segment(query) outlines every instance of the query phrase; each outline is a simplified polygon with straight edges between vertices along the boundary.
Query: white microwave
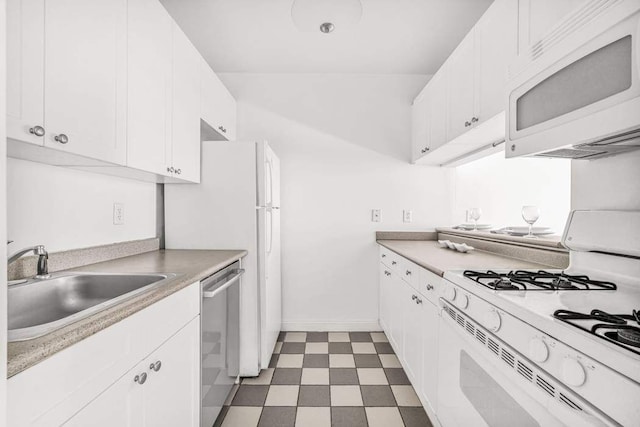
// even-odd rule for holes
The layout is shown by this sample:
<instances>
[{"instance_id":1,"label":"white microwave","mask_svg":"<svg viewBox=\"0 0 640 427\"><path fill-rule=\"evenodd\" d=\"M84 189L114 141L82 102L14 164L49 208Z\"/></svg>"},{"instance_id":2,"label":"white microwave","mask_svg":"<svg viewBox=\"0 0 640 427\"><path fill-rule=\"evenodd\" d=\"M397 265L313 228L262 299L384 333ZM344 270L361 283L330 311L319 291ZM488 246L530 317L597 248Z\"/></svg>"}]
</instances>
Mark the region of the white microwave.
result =
<instances>
[{"instance_id":1,"label":"white microwave","mask_svg":"<svg viewBox=\"0 0 640 427\"><path fill-rule=\"evenodd\" d=\"M607 156L640 148L640 0L590 0L531 47L526 68L510 82L508 90L506 141L506 157L533 156L590 159Z\"/></svg>"}]
</instances>

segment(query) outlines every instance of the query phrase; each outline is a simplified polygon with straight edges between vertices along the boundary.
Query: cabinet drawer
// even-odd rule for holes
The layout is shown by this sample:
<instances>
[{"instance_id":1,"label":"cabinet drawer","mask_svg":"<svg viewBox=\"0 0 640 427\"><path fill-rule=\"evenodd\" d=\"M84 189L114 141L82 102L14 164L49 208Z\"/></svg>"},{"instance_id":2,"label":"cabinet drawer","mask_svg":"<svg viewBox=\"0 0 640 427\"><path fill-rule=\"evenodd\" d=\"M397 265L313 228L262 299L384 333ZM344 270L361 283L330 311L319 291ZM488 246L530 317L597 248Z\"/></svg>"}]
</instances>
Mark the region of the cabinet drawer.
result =
<instances>
[{"instance_id":1,"label":"cabinet drawer","mask_svg":"<svg viewBox=\"0 0 640 427\"><path fill-rule=\"evenodd\" d=\"M381 246L380 249L380 258L381 262L398 274L400 274L402 266L402 257L390 250L386 248Z\"/></svg>"},{"instance_id":2,"label":"cabinet drawer","mask_svg":"<svg viewBox=\"0 0 640 427\"><path fill-rule=\"evenodd\" d=\"M56 354L36 365L10 378L7 383L8 393L8 418L10 426L60 425L81 408L86 405L191 320L199 314L200 296L199 282L191 285Z\"/></svg>"},{"instance_id":3,"label":"cabinet drawer","mask_svg":"<svg viewBox=\"0 0 640 427\"><path fill-rule=\"evenodd\" d=\"M411 286L414 290L419 291L420 276L422 268L416 264L409 260L405 258L401 258L400 262L400 266L398 274L403 280Z\"/></svg>"},{"instance_id":4,"label":"cabinet drawer","mask_svg":"<svg viewBox=\"0 0 640 427\"><path fill-rule=\"evenodd\" d=\"M420 269L419 282L417 287L417 291L421 293L425 297L432 303L437 305L442 286L442 282L443 278L423 268Z\"/></svg>"}]
</instances>

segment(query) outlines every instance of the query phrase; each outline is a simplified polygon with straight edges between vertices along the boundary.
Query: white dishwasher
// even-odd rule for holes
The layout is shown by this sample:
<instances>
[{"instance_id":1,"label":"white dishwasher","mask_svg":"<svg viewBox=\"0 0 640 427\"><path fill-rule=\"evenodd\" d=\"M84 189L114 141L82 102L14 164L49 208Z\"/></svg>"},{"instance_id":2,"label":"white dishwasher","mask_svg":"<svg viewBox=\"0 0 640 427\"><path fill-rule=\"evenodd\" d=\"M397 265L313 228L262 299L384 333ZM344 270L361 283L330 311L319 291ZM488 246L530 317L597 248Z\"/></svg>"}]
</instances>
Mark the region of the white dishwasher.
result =
<instances>
[{"instance_id":1,"label":"white dishwasher","mask_svg":"<svg viewBox=\"0 0 640 427\"><path fill-rule=\"evenodd\" d=\"M201 281L201 417L201 427L209 427L213 425L237 379L239 374L239 333L240 287L241 277L244 272L238 261L221 270Z\"/></svg>"}]
</instances>

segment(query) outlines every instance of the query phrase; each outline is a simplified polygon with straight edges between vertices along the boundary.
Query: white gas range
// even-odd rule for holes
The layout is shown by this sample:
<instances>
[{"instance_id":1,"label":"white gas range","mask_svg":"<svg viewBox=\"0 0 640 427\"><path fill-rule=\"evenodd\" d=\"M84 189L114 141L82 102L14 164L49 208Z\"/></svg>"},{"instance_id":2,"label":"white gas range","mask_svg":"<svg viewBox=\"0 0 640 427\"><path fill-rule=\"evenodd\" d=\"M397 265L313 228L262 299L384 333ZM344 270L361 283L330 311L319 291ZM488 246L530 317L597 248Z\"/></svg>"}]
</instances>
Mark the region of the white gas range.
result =
<instances>
[{"instance_id":1,"label":"white gas range","mask_svg":"<svg viewBox=\"0 0 640 427\"><path fill-rule=\"evenodd\" d=\"M640 212L573 211L568 221L562 243L570 249L571 264L566 270L524 271L452 271L445 273L440 301L441 307L438 396L438 417L442 425L541 426L565 425L574 426L640 426L640 303Z\"/></svg>"}]
</instances>

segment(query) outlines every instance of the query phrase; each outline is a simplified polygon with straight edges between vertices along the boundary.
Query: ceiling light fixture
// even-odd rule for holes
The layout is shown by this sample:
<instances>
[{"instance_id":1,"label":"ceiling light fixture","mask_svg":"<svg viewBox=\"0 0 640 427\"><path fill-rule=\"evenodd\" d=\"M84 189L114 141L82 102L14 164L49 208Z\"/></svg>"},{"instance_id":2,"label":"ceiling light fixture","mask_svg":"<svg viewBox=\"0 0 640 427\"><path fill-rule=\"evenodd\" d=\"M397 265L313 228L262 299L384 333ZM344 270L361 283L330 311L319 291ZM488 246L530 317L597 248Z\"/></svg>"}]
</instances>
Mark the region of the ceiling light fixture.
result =
<instances>
[{"instance_id":1,"label":"ceiling light fixture","mask_svg":"<svg viewBox=\"0 0 640 427\"><path fill-rule=\"evenodd\" d=\"M349 29L357 24L361 20L362 14L362 5L360 0L294 0L291 9L291 13L292 21L299 30L305 32L314 32L320 30L322 33L327 34L332 32L337 28L341 31Z\"/></svg>"}]
</instances>

